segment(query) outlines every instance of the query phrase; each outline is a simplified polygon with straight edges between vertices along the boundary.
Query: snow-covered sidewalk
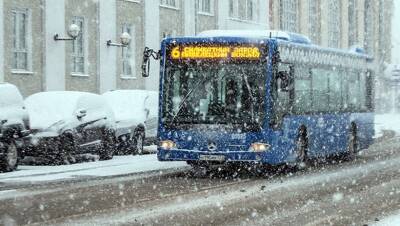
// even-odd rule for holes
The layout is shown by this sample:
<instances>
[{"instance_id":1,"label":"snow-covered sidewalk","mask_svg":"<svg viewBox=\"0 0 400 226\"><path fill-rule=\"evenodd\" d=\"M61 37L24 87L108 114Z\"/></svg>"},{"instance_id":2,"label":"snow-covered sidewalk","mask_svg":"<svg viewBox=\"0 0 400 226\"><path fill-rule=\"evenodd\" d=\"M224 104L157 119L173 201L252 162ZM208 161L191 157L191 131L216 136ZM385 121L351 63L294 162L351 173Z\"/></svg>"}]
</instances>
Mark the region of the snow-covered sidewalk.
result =
<instances>
[{"instance_id":1,"label":"snow-covered sidewalk","mask_svg":"<svg viewBox=\"0 0 400 226\"><path fill-rule=\"evenodd\" d=\"M372 224L374 226L396 226L400 225L400 212L399 210L396 214L389 216L379 220L379 221Z\"/></svg>"},{"instance_id":2,"label":"snow-covered sidewalk","mask_svg":"<svg viewBox=\"0 0 400 226\"><path fill-rule=\"evenodd\" d=\"M390 130L394 132L398 135L400 135L400 114L376 114L375 117L375 137L379 137L383 135L383 131L388 130Z\"/></svg>"},{"instance_id":3,"label":"snow-covered sidewalk","mask_svg":"<svg viewBox=\"0 0 400 226\"><path fill-rule=\"evenodd\" d=\"M86 162L77 164L56 166L19 166L17 171L6 173L0 173L0 183L11 182L30 182L49 181L87 177L98 177L122 175L144 172L180 168L187 166L186 162L158 162L156 154L149 154L151 155L121 156L116 156L111 160L106 161Z\"/></svg>"}]
</instances>

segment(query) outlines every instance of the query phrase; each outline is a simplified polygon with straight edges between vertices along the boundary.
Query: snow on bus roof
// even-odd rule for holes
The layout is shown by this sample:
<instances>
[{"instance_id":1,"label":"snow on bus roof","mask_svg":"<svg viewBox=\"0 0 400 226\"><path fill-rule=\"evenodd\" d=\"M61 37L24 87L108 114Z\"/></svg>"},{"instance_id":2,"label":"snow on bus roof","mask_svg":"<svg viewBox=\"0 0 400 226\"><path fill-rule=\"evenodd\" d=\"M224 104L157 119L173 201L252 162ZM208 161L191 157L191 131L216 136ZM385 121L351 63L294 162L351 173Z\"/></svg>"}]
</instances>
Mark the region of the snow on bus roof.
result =
<instances>
[{"instance_id":1,"label":"snow on bus roof","mask_svg":"<svg viewBox=\"0 0 400 226\"><path fill-rule=\"evenodd\" d=\"M306 36L299 34L290 32L275 30L206 30L208 31L204 31L197 35L197 36L202 37L236 37L259 38L267 38L269 37L283 40L297 43L306 44L311 44L311 40Z\"/></svg>"}]
</instances>

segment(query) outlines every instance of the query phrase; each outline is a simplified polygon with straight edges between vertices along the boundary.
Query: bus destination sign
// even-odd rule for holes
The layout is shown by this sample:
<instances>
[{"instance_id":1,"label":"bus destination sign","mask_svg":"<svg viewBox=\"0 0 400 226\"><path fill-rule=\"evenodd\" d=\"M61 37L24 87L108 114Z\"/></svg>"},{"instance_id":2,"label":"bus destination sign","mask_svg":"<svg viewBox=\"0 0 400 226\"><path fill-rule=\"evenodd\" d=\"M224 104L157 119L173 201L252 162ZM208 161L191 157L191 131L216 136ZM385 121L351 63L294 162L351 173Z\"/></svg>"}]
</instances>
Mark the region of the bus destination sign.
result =
<instances>
[{"instance_id":1,"label":"bus destination sign","mask_svg":"<svg viewBox=\"0 0 400 226\"><path fill-rule=\"evenodd\" d=\"M174 60L193 59L253 59L255 60L260 58L261 53L259 48L250 46L177 46L173 47L170 53L170 57Z\"/></svg>"}]
</instances>

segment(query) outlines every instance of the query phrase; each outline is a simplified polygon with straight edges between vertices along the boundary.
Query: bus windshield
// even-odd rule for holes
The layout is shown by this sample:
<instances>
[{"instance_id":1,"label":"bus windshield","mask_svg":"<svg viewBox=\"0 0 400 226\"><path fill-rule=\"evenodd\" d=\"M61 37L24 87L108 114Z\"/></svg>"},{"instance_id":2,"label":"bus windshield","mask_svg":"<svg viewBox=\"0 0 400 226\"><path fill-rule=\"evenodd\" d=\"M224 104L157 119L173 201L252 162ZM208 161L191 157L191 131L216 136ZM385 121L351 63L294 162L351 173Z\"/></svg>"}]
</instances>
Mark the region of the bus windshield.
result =
<instances>
[{"instance_id":1,"label":"bus windshield","mask_svg":"<svg viewBox=\"0 0 400 226\"><path fill-rule=\"evenodd\" d=\"M175 126L193 124L229 124L234 125L245 130L252 130L261 128L264 115L265 84L266 72L266 65L259 62L240 62L229 62L221 63L221 61L217 63L203 62L205 63L194 62L190 63L186 62L172 63L167 67L163 90L163 120L166 126Z\"/></svg>"}]
</instances>

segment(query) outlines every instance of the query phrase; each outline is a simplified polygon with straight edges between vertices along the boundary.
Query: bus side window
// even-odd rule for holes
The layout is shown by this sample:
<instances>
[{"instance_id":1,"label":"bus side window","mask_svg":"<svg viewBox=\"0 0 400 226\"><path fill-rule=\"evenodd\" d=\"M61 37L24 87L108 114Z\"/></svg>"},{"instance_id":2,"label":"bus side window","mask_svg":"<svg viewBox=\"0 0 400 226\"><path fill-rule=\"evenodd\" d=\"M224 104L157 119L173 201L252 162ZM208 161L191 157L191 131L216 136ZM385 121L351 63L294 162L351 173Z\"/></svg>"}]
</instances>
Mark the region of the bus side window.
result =
<instances>
[{"instance_id":1,"label":"bus side window","mask_svg":"<svg viewBox=\"0 0 400 226\"><path fill-rule=\"evenodd\" d=\"M361 105L360 102L360 86L359 73L355 71L349 71L348 76L348 106L350 111L355 111L359 110Z\"/></svg>"},{"instance_id":2,"label":"bus side window","mask_svg":"<svg viewBox=\"0 0 400 226\"><path fill-rule=\"evenodd\" d=\"M294 90L295 96L294 102L293 104L294 112L298 114L303 114L309 112L310 112L312 106L311 77L311 70L306 66L298 66L300 67L296 67Z\"/></svg>"},{"instance_id":3,"label":"bus side window","mask_svg":"<svg viewBox=\"0 0 400 226\"><path fill-rule=\"evenodd\" d=\"M314 113L315 112L325 112L329 111L329 86L328 79L329 73L328 71L321 68L316 68L312 69L312 87L313 102L312 104Z\"/></svg>"},{"instance_id":4,"label":"bus side window","mask_svg":"<svg viewBox=\"0 0 400 226\"><path fill-rule=\"evenodd\" d=\"M374 99L373 89L374 83L373 85L374 78L372 72L373 71L368 70L366 73L366 107L368 111L373 111L374 109L374 103L373 99Z\"/></svg>"},{"instance_id":5,"label":"bus side window","mask_svg":"<svg viewBox=\"0 0 400 226\"><path fill-rule=\"evenodd\" d=\"M346 70L342 70L338 73L340 73L341 91L341 105L342 109L341 110L345 112L349 110L349 106L348 87L349 86L348 81L348 73Z\"/></svg>"},{"instance_id":6,"label":"bus side window","mask_svg":"<svg viewBox=\"0 0 400 226\"><path fill-rule=\"evenodd\" d=\"M367 94L366 75L367 75L365 71L359 73L360 85L360 105L361 103L360 110L362 111L364 111L368 110L367 105Z\"/></svg>"}]
</instances>

